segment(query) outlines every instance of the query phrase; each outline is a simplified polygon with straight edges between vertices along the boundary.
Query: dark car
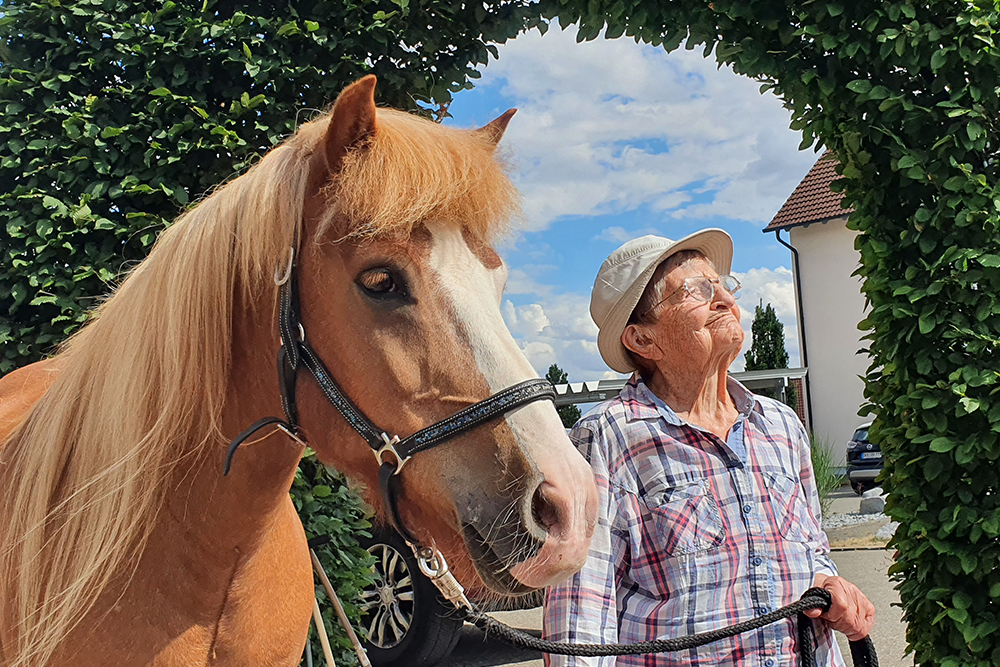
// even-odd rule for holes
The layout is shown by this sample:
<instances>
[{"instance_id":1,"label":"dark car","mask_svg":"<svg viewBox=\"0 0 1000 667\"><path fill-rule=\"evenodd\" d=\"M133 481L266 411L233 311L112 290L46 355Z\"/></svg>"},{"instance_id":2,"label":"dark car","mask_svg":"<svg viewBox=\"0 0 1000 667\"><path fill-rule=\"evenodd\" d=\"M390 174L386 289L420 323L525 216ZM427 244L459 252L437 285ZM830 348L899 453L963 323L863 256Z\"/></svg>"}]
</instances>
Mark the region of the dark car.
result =
<instances>
[{"instance_id":1,"label":"dark car","mask_svg":"<svg viewBox=\"0 0 1000 667\"><path fill-rule=\"evenodd\" d=\"M457 616L457 612L438 592L432 581L421 573L412 551L400 535L391 529L374 527L371 538L360 538L360 543L377 559L374 565L375 585L361 593L362 623L366 631L365 650L373 667L432 667L445 659L457 643L463 623ZM472 599L479 609L486 611L503 611L536 607L542 604L542 591L506 601Z\"/></svg>"},{"instance_id":2,"label":"dark car","mask_svg":"<svg viewBox=\"0 0 1000 667\"><path fill-rule=\"evenodd\" d=\"M854 491L859 495L876 485L875 480L882 469L883 463L882 453L878 444L870 443L869 438L870 421L859 426L847 446L847 475L848 481Z\"/></svg>"}]
</instances>

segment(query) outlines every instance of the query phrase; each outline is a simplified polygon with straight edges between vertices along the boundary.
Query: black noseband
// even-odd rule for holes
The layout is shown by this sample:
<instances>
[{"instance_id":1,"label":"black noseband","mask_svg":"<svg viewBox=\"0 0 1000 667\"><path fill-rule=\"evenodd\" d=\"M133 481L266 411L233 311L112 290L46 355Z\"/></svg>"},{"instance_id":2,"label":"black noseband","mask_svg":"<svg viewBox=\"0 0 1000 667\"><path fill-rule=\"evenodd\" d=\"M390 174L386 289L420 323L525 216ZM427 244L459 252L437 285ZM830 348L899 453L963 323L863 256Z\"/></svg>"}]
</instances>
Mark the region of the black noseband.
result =
<instances>
[{"instance_id":1,"label":"black noseband","mask_svg":"<svg viewBox=\"0 0 1000 667\"><path fill-rule=\"evenodd\" d=\"M555 390L547 380L535 378L513 385L403 439L377 428L343 392L307 340L300 319L294 273L289 271L280 287L279 328L282 344L277 356L278 376L285 419L269 417L257 421L236 437L228 446L223 473L228 475L235 450L257 430L270 425L276 426L296 440L305 444L300 432L295 398L298 370L303 366L309 371L325 396L353 429L363 437L372 449L379 464L379 487L390 520L394 528L413 545L420 543L406 528L399 513L399 472L414 454L432 448L534 401L545 399L555 401Z\"/></svg>"}]
</instances>

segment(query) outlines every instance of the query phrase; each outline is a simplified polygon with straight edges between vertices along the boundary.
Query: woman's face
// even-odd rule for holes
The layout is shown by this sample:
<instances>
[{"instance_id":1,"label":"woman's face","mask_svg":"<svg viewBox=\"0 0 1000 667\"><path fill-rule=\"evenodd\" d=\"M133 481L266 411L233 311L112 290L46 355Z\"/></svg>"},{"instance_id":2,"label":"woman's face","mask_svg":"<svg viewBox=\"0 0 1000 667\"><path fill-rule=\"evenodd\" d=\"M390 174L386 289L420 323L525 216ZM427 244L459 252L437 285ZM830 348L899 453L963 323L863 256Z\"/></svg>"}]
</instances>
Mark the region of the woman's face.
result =
<instances>
[{"instance_id":1,"label":"woman's face","mask_svg":"<svg viewBox=\"0 0 1000 667\"><path fill-rule=\"evenodd\" d=\"M673 365L680 363L706 361L716 358L726 359L726 367L738 356L745 335L740 324L740 311L733 296L716 282L712 301L699 301L684 288L685 279L698 276L703 276L714 280L719 278L718 274L704 258L698 257L684 262L670 270L664 276L662 294L671 295L651 311L655 319L650 326L665 360Z\"/></svg>"}]
</instances>

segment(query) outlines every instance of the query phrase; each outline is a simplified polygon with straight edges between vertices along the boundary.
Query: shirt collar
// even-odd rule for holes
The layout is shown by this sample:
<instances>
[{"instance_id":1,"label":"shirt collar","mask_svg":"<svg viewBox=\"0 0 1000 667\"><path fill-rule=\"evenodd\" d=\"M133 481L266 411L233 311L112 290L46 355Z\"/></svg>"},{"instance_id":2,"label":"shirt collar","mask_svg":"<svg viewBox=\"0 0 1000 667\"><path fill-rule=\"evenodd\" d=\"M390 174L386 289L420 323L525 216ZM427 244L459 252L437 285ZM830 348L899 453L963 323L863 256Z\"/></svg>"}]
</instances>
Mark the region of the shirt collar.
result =
<instances>
[{"instance_id":1,"label":"shirt collar","mask_svg":"<svg viewBox=\"0 0 1000 667\"><path fill-rule=\"evenodd\" d=\"M644 420L662 417L670 424L677 426L689 424L679 416L648 388L638 372L634 372L620 394L629 420ZM750 419L768 421L762 406L754 394L731 376L727 376L727 389L740 415L737 420Z\"/></svg>"}]
</instances>

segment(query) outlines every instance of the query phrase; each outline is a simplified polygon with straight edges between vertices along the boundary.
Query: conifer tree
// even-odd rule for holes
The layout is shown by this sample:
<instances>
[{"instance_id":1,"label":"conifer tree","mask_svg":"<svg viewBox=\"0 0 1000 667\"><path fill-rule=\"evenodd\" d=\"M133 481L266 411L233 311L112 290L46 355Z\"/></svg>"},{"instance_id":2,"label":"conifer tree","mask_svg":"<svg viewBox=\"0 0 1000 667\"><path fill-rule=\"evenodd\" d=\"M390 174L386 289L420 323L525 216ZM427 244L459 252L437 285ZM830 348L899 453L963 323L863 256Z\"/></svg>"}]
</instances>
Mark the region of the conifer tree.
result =
<instances>
[{"instance_id":1,"label":"conifer tree","mask_svg":"<svg viewBox=\"0 0 1000 667\"><path fill-rule=\"evenodd\" d=\"M565 428L571 428L580 418L581 412L576 405L567 405L556 408L561 420ZM563 384L568 383L568 374L564 371L556 364L551 364L545 377L553 384Z\"/></svg>"},{"instance_id":2,"label":"conifer tree","mask_svg":"<svg viewBox=\"0 0 1000 667\"><path fill-rule=\"evenodd\" d=\"M778 319L771 303L764 307L762 302L755 308L755 315L752 325L752 346L745 354L746 362L745 370L787 369L789 357L784 344L784 327Z\"/></svg>"},{"instance_id":3,"label":"conifer tree","mask_svg":"<svg viewBox=\"0 0 1000 667\"><path fill-rule=\"evenodd\" d=\"M756 307L754 320L752 324L752 345L745 355L746 362L745 369L749 371L787 368L789 357L784 344L784 326L777 318L776 314L770 303L765 308L762 302ZM798 401L798 394L794 385L790 384L785 389L784 400L786 404L795 409Z\"/></svg>"}]
</instances>

